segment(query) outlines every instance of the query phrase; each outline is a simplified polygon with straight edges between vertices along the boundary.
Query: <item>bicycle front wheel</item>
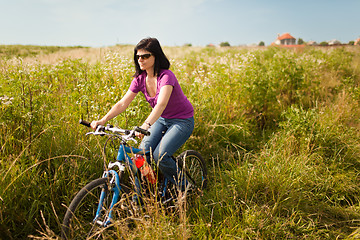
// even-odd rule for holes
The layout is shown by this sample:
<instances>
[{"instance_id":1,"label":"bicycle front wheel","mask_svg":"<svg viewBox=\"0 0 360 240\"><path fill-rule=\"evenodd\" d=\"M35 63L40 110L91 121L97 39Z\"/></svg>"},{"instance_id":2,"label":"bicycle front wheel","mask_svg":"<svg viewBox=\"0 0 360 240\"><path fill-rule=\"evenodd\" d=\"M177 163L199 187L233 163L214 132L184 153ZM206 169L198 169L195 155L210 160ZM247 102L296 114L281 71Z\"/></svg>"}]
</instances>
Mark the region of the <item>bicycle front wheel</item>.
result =
<instances>
[{"instance_id":1,"label":"bicycle front wheel","mask_svg":"<svg viewBox=\"0 0 360 240\"><path fill-rule=\"evenodd\" d=\"M81 189L75 196L67 210L63 222L61 235L63 239L99 239L106 238L107 234L105 230L110 226L105 226L103 223L107 221L114 192L113 190L114 184L111 184L109 178L100 178L94 180ZM120 207L115 207L123 204L126 205L129 200L128 188L125 186L121 186L121 188L118 203L113 207L112 214L115 218L127 217L128 212ZM103 203L99 212L98 210L100 195L103 195ZM96 213L100 213L97 218L96 217Z\"/></svg>"},{"instance_id":2,"label":"bicycle front wheel","mask_svg":"<svg viewBox=\"0 0 360 240\"><path fill-rule=\"evenodd\" d=\"M176 158L178 165L182 168L185 173L185 174L187 181L191 183L193 187L194 187L201 190L206 188L207 184L207 170L205 162L203 158L199 152L192 150L187 150L183 152Z\"/></svg>"}]
</instances>

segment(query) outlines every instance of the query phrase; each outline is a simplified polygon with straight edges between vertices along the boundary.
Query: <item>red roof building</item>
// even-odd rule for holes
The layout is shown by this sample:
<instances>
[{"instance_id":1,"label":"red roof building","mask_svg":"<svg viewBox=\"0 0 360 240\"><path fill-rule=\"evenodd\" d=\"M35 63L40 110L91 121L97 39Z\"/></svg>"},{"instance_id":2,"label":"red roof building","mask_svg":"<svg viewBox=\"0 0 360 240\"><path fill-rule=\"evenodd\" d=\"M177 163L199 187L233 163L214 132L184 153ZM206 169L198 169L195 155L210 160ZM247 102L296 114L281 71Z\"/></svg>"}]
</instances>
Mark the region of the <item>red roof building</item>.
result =
<instances>
[{"instance_id":1,"label":"red roof building","mask_svg":"<svg viewBox=\"0 0 360 240\"><path fill-rule=\"evenodd\" d=\"M278 37L274 43L276 45L295 45L296 43L296 38L295 38L288 33L284 33L286 34L278 35Z\"/></svg>"}]
</instances>

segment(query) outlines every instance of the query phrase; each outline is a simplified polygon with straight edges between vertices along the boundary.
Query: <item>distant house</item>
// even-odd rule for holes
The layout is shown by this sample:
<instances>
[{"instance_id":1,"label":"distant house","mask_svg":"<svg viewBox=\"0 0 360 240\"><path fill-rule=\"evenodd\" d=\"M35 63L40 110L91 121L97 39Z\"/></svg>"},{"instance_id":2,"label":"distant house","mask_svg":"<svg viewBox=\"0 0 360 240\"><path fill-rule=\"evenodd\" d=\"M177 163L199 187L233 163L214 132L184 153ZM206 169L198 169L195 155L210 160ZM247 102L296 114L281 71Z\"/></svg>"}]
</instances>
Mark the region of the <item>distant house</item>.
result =
<instances>
[{"instance_id":1,"label":"distant house","mask_svg":"<svg viewBox=\"0 0 360 240\"><path fill-rule=\"evenodd\" d=\"M359 38L355 40L354 45L359 45L360 47L360 38Z\"/></svg>"},{"instance_id":2,"label":"distant house","mask_svg":"<svg viewBox=\"0 0 360 240\"><path fill-rule=\"evenodd\" d=\"M316 41L310 41L306 43L308 44L306 45L313 46L317 46L318 45Z\"/></svg>"},{"instance_id":3,"label":"distant house","mask_svg":"<svg viewBox=\"0 0 360 240\"><path fill-rule=\"evenodd\" d=\"M278 37L275 41L274 44L277 45L296 45L296 38L295 38L288 33L286 33L281 35L279 34L278 33Z\"/></svg>"},{"instance_id":4,"label":"distant house","mask_svg":"<svg viewBox=\"0 0 360 240\"><path fill-rule=\"evenodd\" d=\"M335 39L328 41L328 44L332 46L335 45L341 45L341 42Z\"/></svg>"}]
</instances>

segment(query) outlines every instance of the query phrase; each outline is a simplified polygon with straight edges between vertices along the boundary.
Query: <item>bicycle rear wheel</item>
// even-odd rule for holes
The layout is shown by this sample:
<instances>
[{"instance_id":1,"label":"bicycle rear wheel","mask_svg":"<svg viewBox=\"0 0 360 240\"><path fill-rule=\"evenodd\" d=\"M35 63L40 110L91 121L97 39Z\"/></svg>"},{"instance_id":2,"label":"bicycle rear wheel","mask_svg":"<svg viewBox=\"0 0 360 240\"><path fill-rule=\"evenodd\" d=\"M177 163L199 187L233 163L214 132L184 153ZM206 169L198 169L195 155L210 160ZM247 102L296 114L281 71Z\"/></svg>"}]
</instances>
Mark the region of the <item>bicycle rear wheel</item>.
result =
<instances>
[{"instance_id":1,"label":"bicycle rear wheel","mask_svg":"<svg viewBox=\"0 0 360 240\"><path fill-rule=\"evenodd\" d=\"M207 186L207 170L205 162L203 158L199 152L192 150L187 150L183 152L176 158L176 159L178 163L179 167L181 167L185 173L186 174L186 178L191 185L196 189L200 189L201 190L206 188Z\"/></svg>"},{"instance_id":2,"label":"bicycle rear wheel","mask_svg":"<svg viewBox=\"0 0 360 240\"><path fill-rule=\"evenodd\" d=\"M109 227L101 224L108 220L107 218L114 193L112 189L114 187L110 182L109 178L100 178L94 180L81 189L75 196L66 212L63 222L61 235L63 239L99 239L106 238L107 234L104 230ZM117 219L122 217L126 218L128 215L128 210L124 210L120 207L116 207L116 206L129 204L130 197L128 193L130 189L125 186L121 186L121 188L118 203L113 207L117 208L113 210L112 215ZM101 209L101 215L95 220L96 215L101 193L105 194L104 202Z\"/></svg>"}]
</instances>

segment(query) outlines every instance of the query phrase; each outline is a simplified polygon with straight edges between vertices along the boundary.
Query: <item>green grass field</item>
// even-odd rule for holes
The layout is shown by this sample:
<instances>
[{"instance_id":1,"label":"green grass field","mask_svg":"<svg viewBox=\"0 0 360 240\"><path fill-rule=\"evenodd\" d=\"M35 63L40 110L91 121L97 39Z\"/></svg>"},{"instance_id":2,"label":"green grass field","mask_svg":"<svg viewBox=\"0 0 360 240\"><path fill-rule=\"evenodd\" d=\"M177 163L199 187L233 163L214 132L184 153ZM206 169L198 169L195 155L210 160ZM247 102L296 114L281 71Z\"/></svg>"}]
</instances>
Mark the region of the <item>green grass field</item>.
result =
<instances>
[{"instance_id":1,"label":"green grass field","mask_svg":"<svg viewBox=\"0 0 360 240\"><path fill-rule=\"evenodd\" d=\"M132 229L124 227L119 221L109 233L109 239L354 239L360 238L360 107L360 47L286 49L278 48L220 48L164 47L165 51L172 63L171 70L176 74L185 93L195 107L195 130L183 149L194 149L202 153L207 162L209 170L209 189L185 211L170 215L160 210L153 212L149 218L141 218ZM89 181L100 176L103 162L101 147L105 139L84 136L87 130L78 124L80 118L91 120L100 118L127 90L134 74L132 59L132 46L116 46L102 49L23 46L0 46L0 239L58 239L60 232L60 225L67 206L76 192ZM141 124L151 109L140 94L125 113L112 120L112 124L125 128Z\"/></svg>"}]
</instances>

